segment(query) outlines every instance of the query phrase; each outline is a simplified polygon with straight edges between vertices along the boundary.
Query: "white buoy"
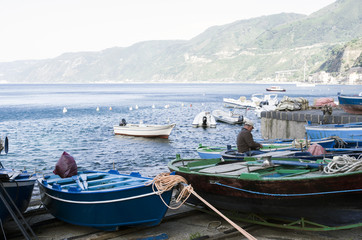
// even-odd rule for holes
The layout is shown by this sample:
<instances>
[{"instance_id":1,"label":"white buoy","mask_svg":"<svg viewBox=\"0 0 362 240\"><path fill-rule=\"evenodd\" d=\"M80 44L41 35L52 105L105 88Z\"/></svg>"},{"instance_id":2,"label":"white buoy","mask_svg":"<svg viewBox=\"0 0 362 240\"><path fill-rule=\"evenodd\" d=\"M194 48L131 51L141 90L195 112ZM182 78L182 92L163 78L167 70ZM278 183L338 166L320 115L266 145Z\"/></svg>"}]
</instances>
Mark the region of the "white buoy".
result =
<instances>
[{"instance_id":1,"label":"white buoy","mask_svg":"<svg viewBox=\"0 0 362 240\"><path fill-rule=\"evenodd\" d=\"M112 107L109 107L110 112L112 109Z\"/></svg>"},{"instance_id":2,"label":"white buoy","mask_svg":"<svg viewBox=\"0 0 362 240\"><path fill-rule=\"evenodd\" d=\"M64 107L63 109L63 113L66 113L67 112L67 108Z\"/></svg>"},{"instance_id":3,"label":"white buoy","mask_svg":"<svg viewBox=\"0 0 362 240\"><path fill-rule=\"evenodd\" d=\"M129 107L129 110L132 111L134 109L131 107Z\"/></svg>"},{"instance_id":4,"label":"white buoy","mask_svg":"<svg viewBox=\"0 0 362 240\"><path fill-rule=\"evenodd\" d=\"M97 106L96 111L99 111L99 107L98 108Z\"/></svg>"},{"instance_id":5,"label":"white buoy","mask_svg":"<svg viewBox=\"0 0 362 240\"><path fill-rule=\"evenodd\" d=\"M184 103L182 103L181 106L184 107Z\"/></svg>"},{"instance_id":6,"label":"white buoy","mask_svg":"<svg viewBox=\"0 0 362 240\"><path fill-rule=\"evenodd\" d=\"M170 105L166 104L168 105L165 105L166 110L168 108L169 108Z\"/></svg>"},{"instance_id":7,"label":"white buoy","mask_svg":"<svg viewBox=\"0 0 362 240\"><path fill-rule=\"evenodd\" d=\"M135 109L138 109L138 105L137 106L136 104Z\"/></svg>"},{"instance_id":8,"label":"white buoy","mask_svg":"<svg viewBox=\"0 0 362 240\"><path fill-rule=\"evenodd\" d=\"M152 106L153 110L155 107L154 103Z\"/></svg>"}]
</instances>

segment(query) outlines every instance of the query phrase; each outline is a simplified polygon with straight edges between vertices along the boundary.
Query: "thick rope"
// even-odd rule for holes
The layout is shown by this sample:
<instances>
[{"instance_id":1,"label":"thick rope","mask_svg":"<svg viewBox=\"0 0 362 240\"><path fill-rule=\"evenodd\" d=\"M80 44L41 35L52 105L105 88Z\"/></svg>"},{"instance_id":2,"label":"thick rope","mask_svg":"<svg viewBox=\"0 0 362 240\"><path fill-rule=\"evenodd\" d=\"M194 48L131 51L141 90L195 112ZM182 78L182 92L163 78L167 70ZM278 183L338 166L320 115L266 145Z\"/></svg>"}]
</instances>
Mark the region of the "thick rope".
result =
<instances>
[{"instance_id":1,"label":"thick rope","mask_svg":"<svg viewBox=\"0 0 362 240\"><path fill-rule=\"evenodd\" d=\"M337 136L331 136L328 138L334 139L336 143L335 146L336 144L336 148L344 148L347 144L343 139Z\"/></svg>"},{"instance_id":2,"label":"thick rope","mask_svg":"<svg viewBox=\"0 0 362 240\"><path fill-rule=\"evenodd\" d=\"M356 158L352 156L345 155L339 156L334 156L332 160L328 165L324 167L324 171L326 174L330 174L347 172L351 172L355 171L362 170L362 154L357 158Z\"/></svg>"},{"instance_id":3,"label":"thick rope","mask_svg":"<svg viewBox=\"0 0 362 240\"><path fill-rule=\"evenodd\" d=\"M184 199L181 204L176 208L178 208L188 199L191 194L193 194L206 205L226 220L230 224L241 233L249 240L255 240L257 239L237 225L229 219L199 195L194 191L191 185L187 185L186 179L181 176L177 175L170 175L170 173L161 173L155 177L152 181L146 184L152 184L153 191L155 191L155 187L162 200L166 206L172 209L176 209L168 206L162 198L161 195L163 192L171 190L175 185L181 184L182 189L175 202L179 202Z\"/></svg>"}]
</instances>

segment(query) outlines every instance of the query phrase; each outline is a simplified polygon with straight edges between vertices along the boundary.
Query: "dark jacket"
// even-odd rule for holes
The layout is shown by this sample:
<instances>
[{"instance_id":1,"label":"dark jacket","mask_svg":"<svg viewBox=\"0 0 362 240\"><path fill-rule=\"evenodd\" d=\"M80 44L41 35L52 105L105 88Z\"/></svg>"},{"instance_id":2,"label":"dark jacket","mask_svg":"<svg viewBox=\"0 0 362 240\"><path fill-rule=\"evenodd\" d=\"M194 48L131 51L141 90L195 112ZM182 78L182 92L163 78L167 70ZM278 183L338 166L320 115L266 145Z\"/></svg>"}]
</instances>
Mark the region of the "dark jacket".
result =
<instances>
[{"instance_id":1,"label":"dark jacket","mask_svg":"<svg viewBox=\"0 0 362 240\"><path fill-rule=\"evenodd\" d=\"M239 133L237 137L237 148L239 153L243 153L248 151L251 150L255 150L260 148L261 146L261 145L253 140L253 137L250 131L244 128L239 132Z\"/></svg>"}]
</instances>

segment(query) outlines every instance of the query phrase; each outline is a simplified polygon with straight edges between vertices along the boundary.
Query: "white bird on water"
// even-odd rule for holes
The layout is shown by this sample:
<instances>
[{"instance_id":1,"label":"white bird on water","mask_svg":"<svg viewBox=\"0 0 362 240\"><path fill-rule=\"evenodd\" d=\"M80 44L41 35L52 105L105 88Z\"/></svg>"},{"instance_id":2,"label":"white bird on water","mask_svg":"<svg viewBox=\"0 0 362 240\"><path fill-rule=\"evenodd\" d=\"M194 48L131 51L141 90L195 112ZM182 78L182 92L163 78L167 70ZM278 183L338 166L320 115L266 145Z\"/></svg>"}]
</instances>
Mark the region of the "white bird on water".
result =
<instances>
[{"instance_id":1,"label":"white bird on water","mask_svg":"<svg viewBox=\"0 0 362 240\"><path fill-rule=\"evenodd\" d=\"M99 111L99 107L98 108L97 106L96 111Z\"/></svg>"},{"instance_id":2,"label":"white bird on water","mask_svg":"<svg viewBox=\"0 0 362 240\"><path fill-rule=\"evenodd\" d=\"M153 110L155 107L154 103L152 106Z\"/></svg>"},{"instance_id":3,"label":"white bird on water","mask_svg":"<svg viewBox=\"0 0 362 240\"><path fill-rule=\"evenodd\" d=\"M131 107L129 107L129 110L132 111L134 109Z\"/></svg>"},{"instance_id":4,"label":"white bird on water","mask_svg":"<svg viewBox=\"0 0 362 240\"><path fill-rule=\"evenodd\" d=\"M166 105L165 106L166 109L170 107L170 105L168 104Z\"/></svg>"},{"instance_id":5,"label":"white bird on water","mask_svg":"<svg viewBox=\"0 0 362 240\"><path fill-rule=\"evenodd\" d=\"M67 108L64 107L63 109L63 113L66 113L67 112Z\"/></svg>"},{"instance_id":6,"label":"white bird on water","mask_svg":"<svg viewBox=\"0 0 362 240\"><path fill-rule=\"evenodd\" d=\"M138 105L137 106L136 104L135 109L138 109Z\"/></svg>"}]
</instances>

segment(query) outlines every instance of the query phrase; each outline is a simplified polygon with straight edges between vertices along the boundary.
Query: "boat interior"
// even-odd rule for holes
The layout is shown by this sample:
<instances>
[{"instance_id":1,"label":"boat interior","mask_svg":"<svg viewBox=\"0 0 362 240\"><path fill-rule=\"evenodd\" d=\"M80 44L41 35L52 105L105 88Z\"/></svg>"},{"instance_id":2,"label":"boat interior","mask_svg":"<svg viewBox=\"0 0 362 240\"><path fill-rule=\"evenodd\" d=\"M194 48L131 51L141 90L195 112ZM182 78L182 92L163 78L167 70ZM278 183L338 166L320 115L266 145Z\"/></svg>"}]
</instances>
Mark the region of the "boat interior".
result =
<instances>
[{"instance_id":1,"label":"boat interior","mask_svg":"<svg viewBox=\"0 0 362 240\"><path fill-rule=\"evenodd\" d=\"M179 162L175 162L174 166L177 166L181 171L194 172L200 174L207 174L226 177L237 178L245 178L258 180L270 178L271 179L279 178L304 177L311 174L315 175L317 174L321 175L324 173L321 170L325 163L319 160L315 162L311 163L308 161L295 159L295 161L279 159L275 158L270 163L266 163L267 160L256 160L252 158L248 161L243 162L239 161L223 161L218 158L216 159L206 159L180 160Z\"/></svg>"},{"instance_id":2,"label":"boat interior","mask_svg":"<svg viewBox=\"0 0 362 240\"><path fill-rule=\"evenodd\" d=\"M113 189L121 189L139 186L143 186L151 180L147 178L142 178L136 173L129 175L115 174L104 172L80 172L79 174L72 177L65 178L61 178L57 175L45 176L42 182L45 185L50 185L52 189L58 190L62 190L72 192L79 192L83 190L92 191L97 191Z\"/></svg>"}]
</instances>

